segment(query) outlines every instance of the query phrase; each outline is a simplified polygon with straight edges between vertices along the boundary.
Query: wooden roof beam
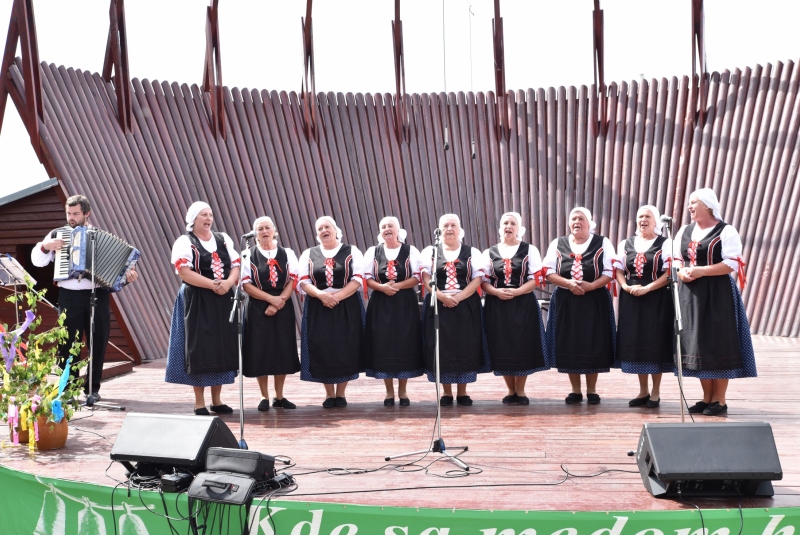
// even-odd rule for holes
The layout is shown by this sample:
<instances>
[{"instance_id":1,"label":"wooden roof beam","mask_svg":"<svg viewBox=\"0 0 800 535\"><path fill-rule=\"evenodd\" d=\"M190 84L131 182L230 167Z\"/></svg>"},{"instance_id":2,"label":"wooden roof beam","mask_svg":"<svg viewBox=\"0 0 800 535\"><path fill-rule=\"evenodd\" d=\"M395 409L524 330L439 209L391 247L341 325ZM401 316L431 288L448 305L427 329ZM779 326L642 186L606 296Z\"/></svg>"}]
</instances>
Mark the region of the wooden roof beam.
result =
<instances>
[{"instance_id":1,"label":"wooden roof beam","mask_svg":"<svg viewBox=\"0 0 800 535\"><path fill-rule=\"evenodd\" d=\"M395 121L397 137L399 141L409 143L410 139L408 108L406 98L405 76L404 63L404 52L402 22L400 18L400 0L395 0L395 17L392 23L392 27L394 58L396 88L395 99Z\"/></svg>"},{"instance_id":2,"label":"wooden roof beam","mask_svg":"<svg viewBox=\"0 0 800 535\"><path fill-rule=\"evenodd\" d=\"M207 8L206 27L206 52L202 88L203 92L210 93L210 107L211 115L210 120L214 136L226 138L225 113L221 61L220 38L218 19L218 12L219 0L212 0Z\"/></svg>"},{"instance_id":3,"label":"wooden roof beam","mask_svg":"<svg viewBox=\"0 0 800 535\"><path fill-rule=\"evenodd\" d=\"M592 97L595 101L593 109L593 115L592 130L595 137L606 134L607 130L607 89L604 78L604 26L603 11L600 7L600 0L594 0L593 21L593 49L594 81L595 91Z\"/></svg>"},{"instance_id":4,"label":"wooden roof beam","mask_svg":"<svg viewBox=\"0 0 800 535\"><path fill-rule=\"evenodd\" d=\"M39 132L39 121L44 121L41 77L39 65L38 45L34 15L33 0L14 0L10 20L5 49L0 70L0 133L2 129L2 125L10 88L13 83L9 70L14 61L17 45L21 46L22 70L25 88L25 109L20 115L29 133L31 143L40 161L44 162Z\"/></svg>"},{"instance_id":5,"label":"wooden roof beam","mask_svg":"<svg viewBox=\"0 0 800 535\"><path fill-rule=\"evenodd\" d=\"M508 128L508 113L506 102L505 68L504 57L504 46L503 23L500 13L500 0L494 0L494 17L492 21L494 58L495 88L497 111L497 125L496 123L497 134L500 139L505 139Z\"/></svg>"},{"instance_id":6,"label":"wooden roof beam","mask_svg":"<svg viewBox=\"0 0 800 535\"><path fill-rule=\"evenodd\" d=\"M305 133L308 141L317 140L317 98L315 88L314 55L313 40L312 0L307 0L306 16L301 19L301 25L303 44L304 75L302 81L302 89L301 87L303 116L305 128Z\"/></svg>"},{"instance_id":7,"label":"wooden roof beam","mask_svg":"<svg viewBox=\"0 0 800 535\"><path fill-rule=\"evenodd\" d=\"M130 132L132 121L131 87L129 70L125 19L124 0L110 0L109 17L110 23L102 75L103 79L110 84L113 80L117 98L117 112L120 125L125 133Z\"/></svg>"},{"instance_id":8,"label":"wooden roof beam","mask_svg":"<svg viewBox=\"0 0 800 535\"><path fill-rule=\"evenodd\" d=\"M691 94L692 110L692 122L699 118L699 126L703 126L705 122L705 111L707 104L709 77L707 69L704 33L704 11L703 0L692 0L692 87ZM700 72L696 71L699 65Z\"/></svg>"}]
</instances>

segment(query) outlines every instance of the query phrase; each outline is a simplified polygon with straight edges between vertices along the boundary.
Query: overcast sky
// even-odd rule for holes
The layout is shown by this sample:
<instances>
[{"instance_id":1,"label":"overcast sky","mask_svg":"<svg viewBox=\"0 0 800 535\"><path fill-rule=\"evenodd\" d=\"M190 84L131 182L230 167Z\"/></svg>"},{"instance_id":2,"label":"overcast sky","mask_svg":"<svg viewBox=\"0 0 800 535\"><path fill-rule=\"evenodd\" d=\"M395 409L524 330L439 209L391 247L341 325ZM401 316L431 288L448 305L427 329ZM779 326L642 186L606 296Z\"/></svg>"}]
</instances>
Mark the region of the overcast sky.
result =
<instances>
[{"instance_id":1,"label":"overcast sky","mask_svg":"<svg viewBox=\"0 0 800 535\"><path fill-rule=\"evenodd\" d=\"M401 11L404 33L407 92L451 91L494 90L492 36L493 0L402 0ZM592 51L592 0L501 0L505 37L506 85L508 89L589 85L593 82ZM303 72L300 18L305 15L305 0L220 0L220 27L223 82L230 87L299 91ZM317 91L356 92L395 92L391 30L394 8L393 0L316 0L313 12ZM691 0L604 0L606 82L687 75L691 72ZM194 84L201 82L205 48L205 13L208 2L201 0L127 0L126 11L131 77ZM709 72L800 59L800 39L796 26L800 16L799 0L705 0L707 61ZM108 0L34 0L41 61L94 72L101 71L108 30ZM0 140L0 197L48 179L43 167L39 164L13 102L9 99ZM4 42L13 0L0 0L0 26Z\"/></svg>"}]
</instances>

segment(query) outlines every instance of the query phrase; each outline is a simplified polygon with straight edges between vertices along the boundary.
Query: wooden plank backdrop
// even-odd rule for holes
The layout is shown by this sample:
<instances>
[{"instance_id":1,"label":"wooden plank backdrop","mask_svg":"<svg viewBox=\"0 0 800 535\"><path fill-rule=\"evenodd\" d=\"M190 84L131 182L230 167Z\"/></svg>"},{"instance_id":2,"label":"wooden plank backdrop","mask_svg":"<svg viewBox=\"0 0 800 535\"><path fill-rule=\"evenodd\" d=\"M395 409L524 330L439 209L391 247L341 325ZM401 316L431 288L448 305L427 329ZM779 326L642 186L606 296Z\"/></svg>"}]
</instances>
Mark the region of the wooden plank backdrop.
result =
<instances>
[{"instance_id":1,"label":"wooden plank backdrop","mask_svg":"<svg viewBox=\"0 0 800 535\"><path fill-rule=\"evenodd\" d=\"M800 237L800 189L797 178L800 161L800 74L790 62L711 74L705 124L696 124L688 77L613 83L608 88L609 123L595 135L591 118L599 104L594 87L566 87L507 92L505 102L509 128L498 136L496 97L493 93L437 93L408 95L410 142L404 143L396 135L393 95L387 94L319 93L318 140L305 139L301 98L295 93L224 88L226 138L215 139L210 124L210 99L195 85L132 79L133 125L126 135L117 122L115 89L98 74L41 63L45 118L40 123L40 142L66 193L86 193L93 200L96 224L136 245L142 252L140 283L114 297L144 359L165 358L172 302L179 283L169 264L170 245L183 231L185 209L195 200L205 200L215 209L215 227L235 237L247 231L256 216L271 215L278 227L282 243L298 252L316 243L313 223L320 214L332 215L343 229L345 241L364 249L374 244L379 218L395 214L409 233L409 242L421 248L430 243L440 214L459 213L466 233L465 242L483 249L495 242L499 216L506 210L520 211L529 230L526 237L543 252L551 240L566 233L566 217L573 206L584 205L592 211L600 232L615 243L632 234L637 206L650 203L675 218L676 227L688 221L687 197L696 187L713 187L720 197L724 218L742 234L749 285L743 293L753 333L800 336L800 285L781 282L798 280L800 263L793 261ZM19 60L10 68L12 92L16 104L25 100Z\"/></svg>"}]
</instances>

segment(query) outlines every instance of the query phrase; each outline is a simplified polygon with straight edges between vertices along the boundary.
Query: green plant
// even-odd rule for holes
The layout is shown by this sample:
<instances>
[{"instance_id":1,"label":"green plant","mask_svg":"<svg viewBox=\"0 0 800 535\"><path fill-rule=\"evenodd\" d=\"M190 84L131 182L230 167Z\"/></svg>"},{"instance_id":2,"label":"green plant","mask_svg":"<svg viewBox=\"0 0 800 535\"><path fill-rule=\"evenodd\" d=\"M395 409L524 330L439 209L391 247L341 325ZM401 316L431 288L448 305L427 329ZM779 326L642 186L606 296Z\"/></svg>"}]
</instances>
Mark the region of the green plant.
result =
<instances>
[{"instance_id":1,"label":"green plant","mask_svg":"<svg viewBox=\"0 0 800 535\"><path fill-rule=\"evenodd\" d=\"M0 389L0 417L12 424L12 433L16 438L16 432L23 430L38 430L37 423L39 417L46 417L49 424L60 422L63 418L70 419L76 409L80 409L78 398L82 389L81 381L77 378L79 370L86 366L86 362L79 362L78 357L83 344L76 340L70 349L72 374L58 368L57 347L68 340L68 332L64 326L65 314L61 312L55 326L40 333L35 332L43 320L35 315L37 308L43 301L45 291L36 291L28 278L25 292L5 298L16 306L24 303L28 308L25 321L11 329L6 324L2 324L1 340L3 385ZM29 446L33 449L35 441L35 432L30 432Z\"/></svg>"}]
</instances>

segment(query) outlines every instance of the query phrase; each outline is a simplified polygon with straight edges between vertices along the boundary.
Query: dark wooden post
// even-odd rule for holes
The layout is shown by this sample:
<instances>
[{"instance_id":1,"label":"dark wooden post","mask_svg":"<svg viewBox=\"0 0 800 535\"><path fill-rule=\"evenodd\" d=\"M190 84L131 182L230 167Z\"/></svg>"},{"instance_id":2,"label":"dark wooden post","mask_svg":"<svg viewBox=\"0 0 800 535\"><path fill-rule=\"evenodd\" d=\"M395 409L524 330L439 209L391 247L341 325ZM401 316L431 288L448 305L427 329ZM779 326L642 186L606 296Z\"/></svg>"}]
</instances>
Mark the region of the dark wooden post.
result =
<instances>
[{"instance_id":1,"label":"dark wooden post","mask_svg":"<svg viewBox=\"0 0 800 535\"><path fill-rule=\"evenodd\" d=\"M606 134L607 130L607 89L604 78L604 26L603 11L600 7L600 0L594 0L593 21L593 49L594 79L595 91L592 97L595 101L595 105L593 108L593 115L592 130L595 137Z\"/></svg>"},{"instance_id":2,"label":"dark wooden post","mask_svg":"<svg viewBox=\"0 0 800 535\"><path fill-rule=\"evenodd\" d=\"M117 98L117 112L120 125L125 133L130 132L132 121L131 87L128 60L124 0L111 0L109 11L110 23L102 75L105 81L114 84Z\"/></svg>"},{"instance_id":3,"label":"dark wooden post","mask_svg":"<svg viewBox=\"0 0 800 535\"><path fill-rule=\"evenodd\" d=\"M495 82L495 90L497 102L497 134L500 139L505 139L507 130L508 112L506 102L505 68L504 57L503 21L500 15L500 0L494 0L494 17L492 21L493 33L494 64Z\"/></svg>"},{"instance_id":4,"label":"dark wooden post","mask_svg":"<svg viewBox=\"0 0 800 535\"><path fill-rule=\"evenodd\" d=\"M303 117L306 136L308 141L314 140L316 143L317 139L316 125L317 123L317 101L315 87L314 60L313 37L312 6L312 0L307 0L307 8L305 18L301 18L301 24L303 43L304 71L304 76L302 82L302 101Z\"/></svg>"},{"instance_id":5,"label":"dark wooden post","mask_svg":"<svg viewBox=\"0 0 800 535\"><path fill-rule=\"evenodd\" d=\"M218 17L218 10L219 0L212 0L207 8L206 29L206 50L202 90L210 94L211 126L215 137L226 136L224 99L221 66L221 56Z\"/></svg>"},{"instance_id":6,"label":"dark wooden post","mask_svg":"<svg viewBox=\"0 0 800 535\"><path fill-rule=\"evenodd\" d=\"M709 78L707 68L704 35L704 11L703 0L692 0L692 75L691 106L692 120L699 117L699 126L704 125L708 91ZM700 72L696 71L699 63Z\"/></svg>"},{"instance_id":7,"label":"dark wooden post","mask_svg":"<svg viewBox=\"0 0 800 535\"><path fill-rule=\"evenodd\" d=\"M404 64L404 53L402 23L400 16L400 0L395 0L395 18L392 24L395 76L396 83L395 104L395 114L396 132L399 141L408 143L410 139L408 109L406 99L405 77Z\"/></svg>"}]
</instances>

